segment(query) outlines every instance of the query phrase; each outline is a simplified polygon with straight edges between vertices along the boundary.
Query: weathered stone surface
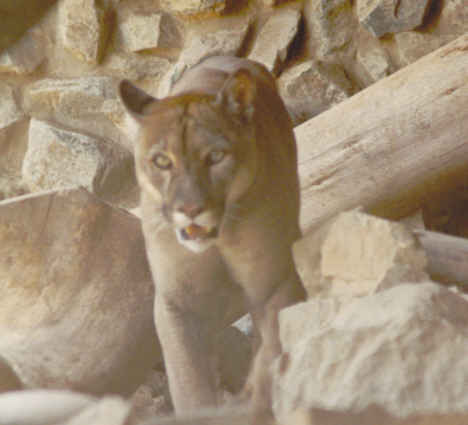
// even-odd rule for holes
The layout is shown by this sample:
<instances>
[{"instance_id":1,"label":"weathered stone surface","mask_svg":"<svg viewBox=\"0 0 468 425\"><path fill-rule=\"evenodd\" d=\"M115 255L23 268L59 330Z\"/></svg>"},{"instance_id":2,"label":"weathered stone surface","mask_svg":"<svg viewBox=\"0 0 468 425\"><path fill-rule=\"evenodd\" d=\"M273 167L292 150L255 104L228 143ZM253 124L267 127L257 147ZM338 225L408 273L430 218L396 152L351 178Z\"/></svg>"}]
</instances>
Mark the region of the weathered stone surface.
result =
<instances>
[{"instance_id":1,"label":"weathered stone surface","mask_svg":"<svg viewBox=\"0 0 468 425\"><path fill-rule=\"evenodd\" d=\"M56 79L50 78L36 81L25 88L24 107L28 114L40 120L51 120L68 127L114 141L132 151L132 146L129 140L116 128L115 123L123 116L123 109L117 97L115 89L116 79L106 76L91 76L78 78L62 79Z\"/></svg>"},{"instance_id":2,"label":"weathered stone surface","mask_svg":"<svg viewBox=\"0 0 468 425\"><path fill-rule=\"evenodd\" d=\"M42 38L38 34L33 31L29 31L15 43L9 47L0 54L0 73L9 73L23 75L32 73L45 60L45 52Z\"/></svg>"},{"instance_id":3,"label":"weathered stone surface","mask_svg":"<svg viewBox=\"0 0 468 425\"><path fill-rule=\"evenodd\" d=\"M90 396L69 391L47 390L28 390L24 391L16 391L3 394L0 395L0 424L29 425L48 425L62 423L73 416L95 403L95 399Z\"/></svg>"},{"instance_id":4,"label":"weathered stone surface","mask_svg":"<svg viewBox=\"0 0 468 425\"><path fill-rule=\"evenodd\" d=\"M304 10L305 19L311 39L309 40L311 53L318 59L328 61L335 52L344 47L349 43L353 36L356 24L350 0L311 0L306 3Z\"/></svg>"},{"instance_id":5,"label":"weathered stone surface","mask_svg":"<svg viewBox=\"0 0 468 425\"><path fill-rule=\"evenodd\" d=\"M68 188L78 186L83 186L93 192L101 194L116 189L131 172L132 157L130 153L112 143L80 133L63 129L46 122L32 119L30 123L28 149L24 159L22 171L23 178L32 191Z\"/></svg>"},{"instance_id":6,"label":"weathered stone surface","mask_svg":"<svg viewBox=\"0 0 468 425\"><path fill-rule=\"evenodd\" d=\"M402 32L395 35L395 39L397 54L400 62L399 66L406 66L429 53L450 42L456 38L468 32L468 9L464 0L445 0L435 23L422 31L418 31Z\"/></svg>"},{"instance_id":7,"label":"weathered stone surface","mask_svg":"<svg viewBox=\"0 0 468 425\"><path fill-rule=\"evenodd\" d=\"M162 8L170 12L180 13L187 14L196 14L202 12L208 12L210 11L219 12L223 11L226 5L226 0L161 0L160 4Z\"/></svg>"},{"instance_id":8,"label":"weathered stone surface","mask_svg":"<svg viewBox=\"0 0 468 425\"><path fill-rule=\"evenodd\" d=\"M0 305L0 352L27 388L68 388L96 394L111 393L130 395L143 380L160 356L153 324L153 285L146 259L144 243L138 219L101 201L83 189L58 192L47 192L0 202L0 285L3 296Z\"/></svg>"},{"instance_id":9,"label":"weathered stone surface","mask_svg":"<svg viewBox=\"0 0 468 425\"><path fill-rule=\"evenodd\" d=\"M444 287L429 282L417 284L404 284L370 296L352 299L342 303L325 299L316 299L280 311L280 337L285 354L275 363L274 384L274 409L280 421L299 408L306 409L318 407L340 411L353 410L386 411L400 421L389 422L395 424L425 423L445 425L462 424L462 421L453 421L453 417L468 415L468 399L465 394L468 380L468 338L466 330L468 325L468 301ZM410 415L426 414L426 422L406 421ZM345 422L356 424L387 423L376 420L368 422Z\"/></svg>"},{"instance_id":10,"label":"weathered stone surface","mask_svg":"<svg viewBox=\"0 0 468 425\"><path fill-rule=\"evenodd\" d=\"M119 27L120 40L124 49L129 51L136 52L147 49L178 47L181 40L181 36L177 27L171 15L154 12L150 13L139 12L130 14L123 19Z\"/></svg>"},{"instance_id":11,"label":"weathered stone surface","mask_svg":"<svg viewBox=\"0 0 468 425\"><path fill-rule=\"evenodd\" d=\"M387 76L392 72L392 65L388 54L383 48L376 46L369 48L366 46L360 47L359 45L356 57L357 62L363 72L361 78L365 81L366 85L370 85Z\"/></svg>"},{"instance_id":12,"label":"weathered stone surface","mask_svg":"<svg viewBox=\"0 0 468 425\"><path fill-rule=\"evenodd\" d=\"M358 0L357 12L360 23L377 38L389 33L396 33L411 30L422 25L426 13L433 0Z\"/></svg>"},{"instance_id":13,"label":"weathered stone surface","mask_svg":"<svg viewBox=\"0 0 468 425\"><path fill-rule=\"evenodd\" d=\"M59 15L61 23L60 28L63 46L80 59L88 63L95 64L99 63L102 55L107 43L111 22L111 15L106 2L94 0L64 0L60 6L60 11Z\"/></svg>"},{"instance_id":14,"label":"weathered stone surface","mask_svg":"<svg viewBox=\"0 0 468 425\"><path fill-rule=\"evenodd\" d=\"M318 114L349 97L352 92L352 87L343 69L338 66L327 66L315 63L314 61L307 61L294 66L283 72L278 80L278 88L283 99L293 120L293 124L297 125Z\"/></svg>"},{"instance_id":15,"label":"weathered stone surface","mask_svg":"<svg viewBox=\"0 0 468 425\"><path fill-rule=\"evenodd\" d=\"M267 21L261 29L255 42L253 49L249 55L249 59L255 60L265 65L268 70L274 72L278 71L278 67L286 60L288 54L288 50L298 31L301 15L299 11L291 9L278 9Z\"/></svg>"},{"instance_id":16,"label":"weathered stone surface","mask_svg":"<svg viewBox=\"0 0 468 425\"><path fill-rule=\"evenodd\" d=\"M116 53L109 55L103 64L104 69L110 74L120 78L127 78L137 80L148 78L157 80L163 77L170 68L170 62L166 59L155 56L147 55L142 55L130 53Z\"/></svg>"},{"instance_id":17,"label":"weathered stone surface","mask_svg":"<svg viewBox=\"0 0 468 425\"><path fill-rule=\"evenodd\" d=\"M319 231L306 236L294 245L293 250L296 265L310 296L320 290L331 295L349 296L369 294L406 282L417 282L429 279L425 271L427 260L424 251L410 231L402 224L375 217L353 210L338 215Z\"/></svg>"},{"instance_id":18,"label":"weathered stone surface","mask_svg":"<svg viewBox=\"0 0 468 425\"><path fill-rule=\"evenodd\" d=\"M2 131L10 126L24 117L24 113L19 106L15 94L15 88L11 85L7 83L0 82L0 100L1 98L0 107L0 143Z\"/></svg>"},{"instance_id":19,"label":"weathered stone surface","mask_svg":"<svg viewBox=\"0 0 468 425\"><path fill-rule=\"evenodd\" d=\"M185 70L197 64L205 57L217 55L236 55L241 48L250 27L249 22L247 24L234 28L208 32L190 31L186 37L187 42L182 51L178 60L165 75L160 84L158 91L158 96L163 97L167 96L170 90L172 83L178 79Z\"/></svg>"}]
</instances>

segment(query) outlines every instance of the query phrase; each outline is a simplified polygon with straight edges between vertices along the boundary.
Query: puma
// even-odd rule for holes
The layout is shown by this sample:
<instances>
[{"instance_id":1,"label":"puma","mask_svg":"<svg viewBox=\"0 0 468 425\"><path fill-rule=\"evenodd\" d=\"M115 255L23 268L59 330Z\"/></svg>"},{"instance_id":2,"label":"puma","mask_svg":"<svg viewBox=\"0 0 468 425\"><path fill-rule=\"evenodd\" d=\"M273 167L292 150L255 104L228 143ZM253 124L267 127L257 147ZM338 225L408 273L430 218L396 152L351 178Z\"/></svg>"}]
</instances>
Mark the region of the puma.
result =
<instances>
[{"instance_id":1,"label":"puma","mask_svg":"<svg viewBox=\"0 0 468 425\"><path fill-rule=\"evenodd\" d=\"M276 91L274 79L263 66L252 61L233 57L210 57L184 73L167 98L157 100L124 80L120 85L120 97L128 112L136 121L139 129L135 150L136 171L141 193L141 215L148 256L155 284L154 318L164 357L172 400L177 415L192 412L200 407L217 405L218 399L212 359L215 336L248 310L261 339L246 386L254 411L271 409L271 380L268 367L281 350L278 327L278 310L304 299L305 294L293 263L291 245L300 235L298 220L299 208L299 191L295 140L290 119L283 103Z\"/></svg>"}]
</instances>

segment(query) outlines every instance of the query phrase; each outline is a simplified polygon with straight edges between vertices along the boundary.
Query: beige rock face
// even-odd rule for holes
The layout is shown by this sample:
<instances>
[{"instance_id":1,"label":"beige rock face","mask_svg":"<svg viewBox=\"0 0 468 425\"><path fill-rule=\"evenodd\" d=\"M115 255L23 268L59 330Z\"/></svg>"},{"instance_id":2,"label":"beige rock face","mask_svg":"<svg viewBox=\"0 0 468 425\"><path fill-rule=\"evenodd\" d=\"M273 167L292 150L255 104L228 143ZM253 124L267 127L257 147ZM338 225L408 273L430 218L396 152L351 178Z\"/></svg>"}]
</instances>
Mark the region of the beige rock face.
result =
<instances>
[{"instance_id":1,"label":"beige rock face","mask_svg":"<svg viewBox=\"0 0 468 425\"><path fill-rule=\"evenodd\" d=\"M168 95L172 83L178 79L185 70L198 63L205 57L217 55L236 55L242 46L250 26L248 23L236 28L218 30L207 33L202 33L199 31L190 31L186 37L187 42L182 51L178 60L167 73L162 80L158 90L158 96L162 98Z\"/></svg>"},{"instance_id":2,"label":"beige rock face","mask_svg":"<svg viewBox=\"0 0 468 425\"><path fill-rule=\"evenodd\" d=\"M309 42L314 55L320 60L330 61L334 53L346 45L352 38L356 26L351 4L350 0L311 0L305 3L304 14L306 23L311 39Z\"/></svg>"},{"instance_id":3,"label":"beige rock face","mask_svg":"<svg viewBox=\"0 0 468 425\"><path fill-rule=\"evenodd\" d=\"M22 389L22 385L19 379L16 374L6 360L0 357L0 393L18 390ZM0 416L1 418L1 411Z\"/></svg>"},{"instance_id":4,"label":"beige rock face","mask_svg":"<svg viewBox=\"0 0 468 425\"><path fill-rule=\"evenodd\" d=\"M392 71L392 65L387 52L378 45L370 48L368 46L358 47L357 56L356 55L357 62L362 69L362 78L365 82L366 86L372 84L389 75Z\"/></svg>"},{"instance_id":5,"label":"beige rock face","mask_svg":"<svg viewBox=\"0 0 468 425\"><path fill-rule=\"evenodd\" d=\"M307 61L294 66L282 73L278 80L278 88L283 99L293 120L295 126L318 114L349 97L352 92L351 84L347 78L342 68L338 66L329 66L318 64L313 61Z\"/></svg>"},{"instance_id":6,"label":"beige rock face","mask_svg":"<svg viewBox=\"0 0 468 425\"><path fill-rule=\"evenodd\" d=\"M357 10L360 23L370 32L376 37L380 37L388 33L394 33L411 30L421 25L427 12L432 0L421 0L417 1L407 0L358 0Z\"/></svg>"},{"instance_id":7,"label":"beige rock face","mask_svg":"<svg viewBox=\"0 0 468 425\"><path fill-rule=\"evenodd\" d=\"M22 37L7 49L0 54L0 73L8 73L22 75L31 74L45 59L45 53L43 41L39 35L33 31L29 31Z\"/></svg>"},{"instance_id":8,"label":"beige rock face","mask_svg":"<svg viewBox=\"0 0 468 425\"><path fill-rule=\"evenodd\" d=\"M10 126L24 117L24 113L19 106L16 98L15 91L14 87L11 85L0 81L0 97L1 101L0 106L0 143L1 139L2 132Z\"/></svg>"},{"instance_id":9,"label":"beige rock face","mask_svg":"<svg viewBox=\"0 0 468 425\"><path fill-rule=\"evenodd\" d=\"M308 233L294 245L293 250L296 266L309 295L324 294L340 296L349 296L364 295L397 285L404 281L418 282L429 278L425 271L427 260L424 251L403 224L382 219L355 210L340 214L318 230Z\"/></svg>"},{"instance_id":10,"label":"beige rock face","mask_svg":"<svg viewBox=\"0 0 468 425\"><path fill-rule=\"evenodd\" d=\"M331 306L329 300L311 300L304 304L287 308L280 313L280 337L285 353L275 366L274 389L274 409L280 421L296 410L320 407L340 411L348 410L386 412L401 420L389 423L411 423L404 418L422 413L426 415L426 422L414 422L447 425L455 423L449 416L468 414L468 400L466 396L466 383L468 379L468 339L466 333L468 322L468 302L462 297L441 286L429 282L421 284L404 284L376 294ZM348 423L381 423L382 414L375 417L373 422L357 421ZM444 415L448 415L447 421L440 418Z\"/></svg>"},{"instance_id":11,"label":"beige rock face","mask_svg":"<svg viewBox=\"0 0 468 425\"><path fill-rule=\"evenodd\" d=\"M166 10L171 12L187 14L193 14L210 11L220 12L225 9L226 4L226 0L161 0L160 3L161 7Z\"/></svg>"},{"instance_id":12,"label":"beige rock face","mask_svg":"<svg viewBox=\"0 0 468 425\"><path fill-rule=\"evenodd\" d=\"M437 25L431 26L423 31L411 31L395 34L395 39L397 51L401 66L409 65L421 57L463 35L468 31L468 9L464 0L446 0L437 19Z\"/></svg>"},{"instance_id":13,"label":"beige rock face","mask_svg":"<svg viewBox=\"0 0 468 425\"><path fill-rule=\"evenodd\" d=\"M69 128L78 130L114 141L132 151L131 141L127 139L116 126L123 115L123 109L116 96L115 87L117 80L108 76L91 76L78 78L62 79L49 78L37 81L27 86L24 91L24 106L27 113L36 118L42 120L53 121Z\"/></svg>"},{"instance_id":14,"label":"beige rock face","mask_svg":"<svg viewBox=\"0 0 468 425\"><path fill-rule=\"evenodd\" d=\"M141 13L132 14L123 19L119 27L120 33L120 39L124 49L134 52L149 49L177 47L180 41L180 34L171 16L167 14L155 13Z\"/></svg>"},{"instance_id":15,"label":"beige rock face","mask_svg":"<svg viewBox=\"0 0 468 425\"><path fill-rule=\"evenodd\" d=\"M24 180L32 191L69 188L76 186L83 186L93 192L100 194L111 191L118 190L118 185L123 183L124 178L129 178L131 171L132 158L130 153L117 146L103 140L61 128L46 122L32 119L30 125L28 149L23 162L22 174Z\"/></svg>"},{"instance_id":16,"label":"beige rock face","mask_svg":"<svg viewBox=\"0 0 468 425\"><path fill-rule=\"evenodd\" d=\"M278 9L268 20L261 29L253 48L248 58L264 64L268 70L275 73L285 60L287 56L289 48L298 31L301 14L297 10L283 9Z\"/></svg>"},{"instance_id":17,"label":"beige rock face","mask_svg":"<svg viewBox=\"0 0 468 425\"><path fill-rule=\"evenodd\" d=\"M63 46L77 57L86 62L93 64L99 63L104 48L108 37L110 21L110 15L105 2L94 0L64 0L60 5L61 35Z\"/></svg>"},{"instance_id":18,"label":"beige rock face","mask_svg":"<svg viewBox=\"0 0 468 425\"><path fill-rule=\"evenodd\" d=\"M128 395L134 391L160 357L153 322L153 287L138 219L99 200L83 189L58 192L47 192L0 202L0 284L3 295L0 305L0 352L9 363L24 385L29 388L63 388L79 390L93 394L116 393Z\"/></svg>"}]
</instances>

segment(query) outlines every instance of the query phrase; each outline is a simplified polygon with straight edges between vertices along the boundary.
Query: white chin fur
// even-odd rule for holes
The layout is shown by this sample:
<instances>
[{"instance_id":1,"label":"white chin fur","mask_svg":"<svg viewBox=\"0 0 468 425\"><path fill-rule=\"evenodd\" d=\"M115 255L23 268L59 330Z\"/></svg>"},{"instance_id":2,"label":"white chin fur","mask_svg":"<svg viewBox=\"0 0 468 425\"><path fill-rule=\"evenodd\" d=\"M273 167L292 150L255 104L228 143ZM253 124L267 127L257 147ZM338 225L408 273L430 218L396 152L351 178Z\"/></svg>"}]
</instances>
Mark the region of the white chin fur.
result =
<instances>
[{"instance_id":1,"label":"white chin fur","mask_svg":"<svg viewBox=\"0 0 468 425\"><path fill-rule=\"evenodd\" d=\"M201 253L205 251L209 248L215 243L215 239L213 238L201 240L189 240L183 239L180 229L175 231L178 242L186 248L195 253Z\"/></svg>"}]
</instances>

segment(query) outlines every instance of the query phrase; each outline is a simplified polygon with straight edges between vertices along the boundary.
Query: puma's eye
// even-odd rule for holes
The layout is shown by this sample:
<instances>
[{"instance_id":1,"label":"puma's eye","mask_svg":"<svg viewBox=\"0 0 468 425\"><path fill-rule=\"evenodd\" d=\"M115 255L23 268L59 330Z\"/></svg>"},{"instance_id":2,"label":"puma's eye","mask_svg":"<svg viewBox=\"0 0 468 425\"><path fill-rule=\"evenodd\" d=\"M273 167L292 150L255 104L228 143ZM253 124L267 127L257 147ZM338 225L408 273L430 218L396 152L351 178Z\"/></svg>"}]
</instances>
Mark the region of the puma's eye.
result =
<instances>
[{"instance_id":1,"label":"puma's eye","mask_svg":"<svg viewBox=\"0 0 468 425\"><path fill-rule=\"evenodd\" d=\"M171 168L172 166L172 162L170 158L166 155L159 153L154 156L152 160L153 162L158 168L166 170Z\"/></svg>"},{"instance_id":2,"label":"puma's eye","mask_svg":"<svg viewBox=\"0 0 468 425\"><path fill-rule=\"evenodd\" d=\"M220 150L213 150L208 154L207 159L208 164L211 165L221 162L224 159L225 155L226 155L224 151Z\"/></svg>"}]
</instances>

